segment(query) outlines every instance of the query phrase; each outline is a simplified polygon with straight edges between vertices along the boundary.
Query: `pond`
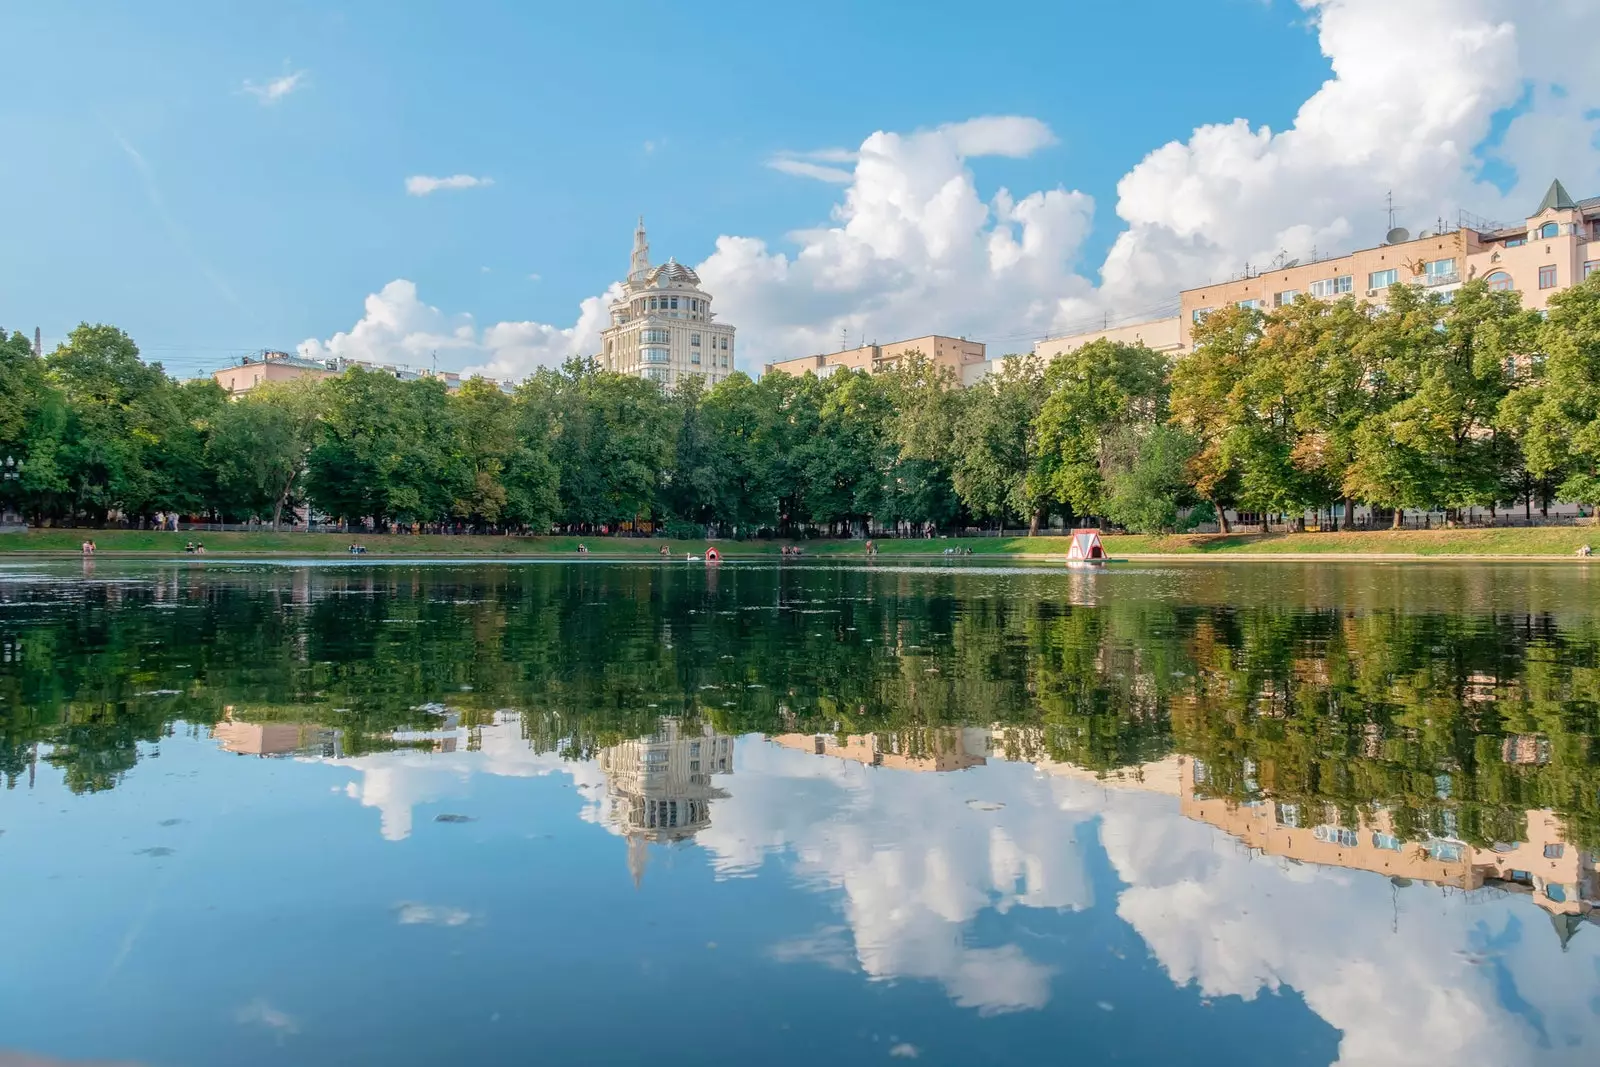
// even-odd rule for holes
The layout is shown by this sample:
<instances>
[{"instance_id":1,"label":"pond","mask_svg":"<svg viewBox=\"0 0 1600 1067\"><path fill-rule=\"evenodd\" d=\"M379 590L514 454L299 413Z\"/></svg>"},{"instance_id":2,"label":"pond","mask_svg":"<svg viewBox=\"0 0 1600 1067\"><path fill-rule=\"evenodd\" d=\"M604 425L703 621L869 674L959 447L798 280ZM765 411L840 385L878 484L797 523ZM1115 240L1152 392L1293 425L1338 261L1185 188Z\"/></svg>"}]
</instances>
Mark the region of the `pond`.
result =
<instances>
[{"instance_id":1,"label":"pond","mask_svg":"<svg viewBox=\"0 0 1600 1067\"><path fill-rule=\"evenodd\" d=\"M0 565L0 1064L280 1065L497 1063L1030 1064L1592 1064L1600 1059L1600 605L1591 571L1558 565L1265 563L1127 564L1092 573L1042 566L781 563L101 561Z\"/></svg>"}]
</instances>

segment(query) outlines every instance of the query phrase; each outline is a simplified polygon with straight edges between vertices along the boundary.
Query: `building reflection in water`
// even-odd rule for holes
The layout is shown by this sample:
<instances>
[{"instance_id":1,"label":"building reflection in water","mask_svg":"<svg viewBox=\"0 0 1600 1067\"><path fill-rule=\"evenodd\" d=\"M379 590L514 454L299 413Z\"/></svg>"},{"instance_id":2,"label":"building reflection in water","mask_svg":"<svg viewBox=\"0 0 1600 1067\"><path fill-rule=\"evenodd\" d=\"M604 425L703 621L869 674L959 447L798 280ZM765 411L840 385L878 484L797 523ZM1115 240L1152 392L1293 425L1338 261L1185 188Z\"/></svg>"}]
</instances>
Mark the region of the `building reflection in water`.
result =
<instances>
[{"instance_id":1,"label":"building reflection in water","mask_svg":"<svg viewBox=\"0 0 1600 1067\"><path fill-rule=\"evenodd\" d=\"M1371 804L1355 826L1342 825L1335 804L1317 806L1261 800L1245 801L1208 794L1205 763L1182 755L1109 771L1095 771L1047 757L1040 728L996 725L992 728L929 728L855 735L780 734L769 739L784 748L891 769L921 772L954 771L985 764L987 760L1030 763L1047 775L1095 782L1107 788L1135 790L1174 797L1183 816L1213 826L1260 853L1306 864L1360 870L1387 876L1400 886L1420 882L1466 891L1494 888L1527 895L1549 914L1563 946L1584 922L1600 924L1600 856L1566 842L1564 819L1549 809L1528 809L1522 840L1478 847L1450 835L1410 841L1397 835L1390 812L1381 805ZM1505 741L1506 761L1528 763L1548 758L1548 743L1527 735Z\"/></svg>"},{"instance_id":2,"label":"building reflection in water","mask_svg":"<svg viewBox=\"0 0 1600 1067\"><path fill-rule=\"evenodd\" d=\"M1565 842L1564 821L1548 808L1527 810L1524 841L1496 843L1485 849L1448 835L1408 841L1396 835L1389 810L1374 804L1353 826L1342 824L1335 805L1316 812L1308 805L1259 800L1245 802L1206 795L1207 769L1202 761L1188 759L1183 770L1180 811L1187 817L1211 824L1262 853L1313 864L1362 870L1389 876L1399 884L1420 881L1468 891L1491 887L1527 894L1554 918L1564 944L1583 918L1600 924L1600 878L1597 874L1597 855Z\"/></svg>"},{"instance_id":3,"label":"building reflection in water","mask_svg":"<svg viewBox=\"0 0 1600 1067\"><path fill-rule=\"evenodd\" d=\"M235 717L236 709L231 705L225 709L224 718L212 727L212 735L226 752L265 757L311 756L333 759L341 758L344 754L342 731L313 723L301 722L254 722Z\"/></svg>"},{"instance_id":4,"label":"building reflection in water","mask_svg":"<svg viewBox=\"0 0 1600 1067\"><path fill-rule=\"evenodd\" d=\"M920 728L908 730L839 736L832 734L783 734L770 737L774 743L786 748L858 762L869 766L920 772L949 772L985 765L990 731L970 728Z\"/></svg>"},{"instance_id":5,"label":"building reflection in water","mask_svg":"<svg viewBox=\"0 0 1600 1067\"><path fill-rule=\"evenodd\" d=\"M597 759L611 800L610 819L628 842L628 866L637 887L642 881L650 844L666 844L686 840L710 824L711 801L728 795L714 785L711 776L733 773L733 737L716 733L708 724L686 730L677 718L662 717L654 734L600 749Z\"/></svg>"}]
</instances>

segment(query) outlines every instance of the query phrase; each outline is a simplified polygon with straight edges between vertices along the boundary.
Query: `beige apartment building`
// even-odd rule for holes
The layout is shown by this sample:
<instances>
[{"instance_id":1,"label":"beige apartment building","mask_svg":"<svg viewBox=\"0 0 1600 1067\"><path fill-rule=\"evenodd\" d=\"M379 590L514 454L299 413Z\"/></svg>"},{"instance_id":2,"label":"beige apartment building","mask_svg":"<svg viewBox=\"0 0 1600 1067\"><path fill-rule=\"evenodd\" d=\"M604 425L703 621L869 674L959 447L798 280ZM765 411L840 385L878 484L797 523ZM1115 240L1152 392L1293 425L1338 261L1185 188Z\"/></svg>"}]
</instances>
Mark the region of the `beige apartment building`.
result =
<instances>
[{"instance_id":1,"label":"beige apartment building","mask_svg":"<svg viewBox=\"0 0 1600 1067\"><path fill-rule=\"evenodd\" d=\"M255 387L268 383L289 381L307 377L319 379L339 376L352 367L388 374L405 381L439 378L453 392L461 387L460 375L456 373L414 369L393 365L343 359L314 360L281 351L265 350L242 358L238 365L219 369L212 374L213 379L233 397L245 395Z\"/></svg>"},{"instance_id":2,"label":"beige apartment building","mask_svg":"<svg viewBox=\"0 0 1600 1067\"><path fill-rule=\"evenodd\" d=\"M305 377L324 378L337 376L340 371L321 362L303 359L285 352L265 351L254 355L244 357L239 365L219 369L213 373L214 380L233 397L242 396L257 386L267 383L288 381Z\"/></svg>"},{"instance_id":3,"label":"beige apartment building","mask_svg":"<svg viewBox=\"0 0 1600 1067\"><path fill-rule=\"evenodd\" d=\"M892 369L913 352L919 353L937 366L950 371L958 383L966 384L971 370L985 365L986 347L983 343L941 335L929 335L880 345L875 343L837 352L808 356L765 364L764 373L776 372L799 376L809 372L824 378L841 368L876 373Z\"/></svg>"},{"instance_id":4,"label":"beige apartment building","mask_svg":"<svg viewBox=\"0 0 1600 1067\"><path fill-rule=\"evenodd\" d=\"M1090 332L1064 335L1040 340L1034 344L1033 354L1047 363L1059 355L1067 354L1100 340L1129 345L1142 345L1156 352L1177 353L1184 351L1184 338L1178 315L1116 326Z\"/></svg>"},{"instance_id":5,"label":"beige apartment building","mask_svg":"<svg viewBox=\"0 0 1600 1067\"><path fill-rule=\"evenodd\" d=\"M700 376L710 388L729 376L734 369L734 326L715 321L711 296L702 290L697 272L672 260L652 267L642 216L636 229L630 266L621 297L610 305L610 324L602 333L601 366L608 371L645 378L670 389L686 376Z\"/></svg>"},{"instance_id":6,"label":"beige apartment building","mask_svg":"<svg viewBox=\"0 0 1600 1067\"><path fill-rule=\"evenodd\" d=\"M1437 234L1426 231L1414 237L1404 230L1391 231L1389 243L1309 264L1292 265L1181 292L1179 324L1183 352L1190 348L1193 326L1212 311L1232 304L1269 311L1308 296L1331 300L1350 295L1382 307L1388 287L1397 284L1421 285L1447 298L1466 281L1483 277L1491 288L1521 292L1524 307L1543 309L1553 294L1578 283L1600 267L1600 196L1575 202L1558 180L1554 182L1537 208L1522 222L1508 226L1479 221Z\"/></svg>"}]
</instances>

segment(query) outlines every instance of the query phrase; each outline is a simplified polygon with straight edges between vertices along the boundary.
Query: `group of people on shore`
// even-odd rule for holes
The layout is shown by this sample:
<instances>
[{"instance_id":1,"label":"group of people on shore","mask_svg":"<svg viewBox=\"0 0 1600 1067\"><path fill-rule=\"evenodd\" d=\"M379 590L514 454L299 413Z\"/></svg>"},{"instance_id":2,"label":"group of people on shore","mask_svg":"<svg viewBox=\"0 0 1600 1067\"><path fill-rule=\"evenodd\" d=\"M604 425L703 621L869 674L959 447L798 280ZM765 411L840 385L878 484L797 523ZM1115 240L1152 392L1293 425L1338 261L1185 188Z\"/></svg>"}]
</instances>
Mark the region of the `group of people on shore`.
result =
<instances>
[{"instance_id":1,"label":"group of people on shore","mask_svg":"<svg viewBox=\"0 0 1600 1067\"><path fill-rule=\"evenodd\" d=\"M786 545L780 547L780 555L786 557L798 557L803 555L803 549L797 545Z\"/></svg>"},{"instance_id":2,"label":"group of people on shore","mask_svg":"<svg viewBox=\"0 0 1600 1067\"><path fill-rule=\"evenodd\" d=\"M206 550L202 541L191 541L186 543L185 550L186 554L205 554Z\"/></svg>"},{"instance_id":3,"label":"group of people on shore","mask_svg":"<svg viewBox=\"0 0 1600 1067\"><path fill-rule=\"evenodd\" d=\"M83 556L91 556L95 554L97 546L93 540L86 540L81 543L81 551Z\"/></svg>"},{"instance_id":4,"label":"group of people on shore","mask_svg":"<svg viewBox=\"0 0 1600 1067\"><path fill-rule=\"evenodd\" d=\"M355 543L351 543L348 548L349 554L353 555L366 554L367 550L366 546Z\"/></svg>"}]
</instances>

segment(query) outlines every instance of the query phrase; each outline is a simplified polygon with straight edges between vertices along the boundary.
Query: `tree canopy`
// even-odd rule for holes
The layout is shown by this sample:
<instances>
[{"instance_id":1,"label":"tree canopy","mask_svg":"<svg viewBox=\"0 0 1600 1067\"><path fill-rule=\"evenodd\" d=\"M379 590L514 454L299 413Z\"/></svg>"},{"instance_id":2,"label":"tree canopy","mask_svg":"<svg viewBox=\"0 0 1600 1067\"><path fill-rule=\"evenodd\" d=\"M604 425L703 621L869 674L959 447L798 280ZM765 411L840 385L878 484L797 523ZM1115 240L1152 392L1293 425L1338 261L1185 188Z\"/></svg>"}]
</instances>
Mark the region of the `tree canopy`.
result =
<instances>
[{"instance_id":1,"label":"tree canopy","mask_svg":"<svg viewBox=\"0 0 1600 1067\"><path fill-rule=\"evenodd\" d=\"M1472 280L1445 299L1420 287L1392 286L1381 303L1305 300L1274 310L1222 307L1195 326L1193 351L1179 358L1103 339L1045 362L1031 355L1004 356L970 389L917 352L877 375L837 368L824 377L733 374L711 389L692 378L669 393L651 381L605 372L589 359L535 372L513 391L476 379L451 392L439 378L408 380L360 367L320 380L262 385L233 400L209 380L179 382L142 358L134 341L115 326L82 324L51 354L36 358L20 333L0 340L0 459L14 457L19 477L0 483L0 501L38 521L139 523L159 512L276 523L304 508L355 524L455 524L469 529L664 528L686 536L919 531L981 525L1106 524L1159 533L1235 512L1292 516L1363 504L1398 521L1404 509L1534 508L1558 499L1600 506L1600 274L1552 298L1547 315L1522 309L1519 296Z\"/></svg>"}]
</instances>

